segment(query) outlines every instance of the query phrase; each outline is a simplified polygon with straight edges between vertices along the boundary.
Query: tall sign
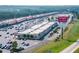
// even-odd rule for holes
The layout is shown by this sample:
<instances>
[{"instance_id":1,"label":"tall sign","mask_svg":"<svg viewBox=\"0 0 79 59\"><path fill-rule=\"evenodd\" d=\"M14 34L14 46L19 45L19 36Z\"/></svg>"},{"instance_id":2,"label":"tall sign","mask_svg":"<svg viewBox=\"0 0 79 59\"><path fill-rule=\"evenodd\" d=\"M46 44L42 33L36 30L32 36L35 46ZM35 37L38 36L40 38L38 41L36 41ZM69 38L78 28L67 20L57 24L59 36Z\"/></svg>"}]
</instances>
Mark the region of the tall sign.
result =
<instances>
[{"instance_id":1,"label":"tall sign","mask_svg":"<svg viewBox=\"0 0 79 59\"><path fill-rule=\"evenodd\" d=\"M59 23L62 24L61 28L62 30L61 34L62 32L62 38L63 40L63 23L67 22L68 17L66 16L58 16L58 18L57 18Z\"/></svg>"},{"instance_id":2,"label":"tall sign","mask_svg":"<svg viewBox=\"0 0 79 59\"><path fill-rule=\"evenodd\" d=\"M59 16L58 18L58 22L67 22L68 17L66 16Z\"/></svg>"}]
</instances>

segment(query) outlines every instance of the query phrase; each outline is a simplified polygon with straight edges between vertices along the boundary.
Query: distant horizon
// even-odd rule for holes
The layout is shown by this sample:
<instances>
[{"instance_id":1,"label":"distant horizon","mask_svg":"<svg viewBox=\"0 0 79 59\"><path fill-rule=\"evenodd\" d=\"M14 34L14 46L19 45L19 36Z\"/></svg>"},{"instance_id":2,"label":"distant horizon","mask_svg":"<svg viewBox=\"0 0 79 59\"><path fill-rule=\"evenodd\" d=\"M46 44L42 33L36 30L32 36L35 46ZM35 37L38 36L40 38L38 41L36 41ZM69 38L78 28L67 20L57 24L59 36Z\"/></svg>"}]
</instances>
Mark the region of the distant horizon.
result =
<instances>
[{"instance_id":1,"label":"distant horizon","mask_svg":"<svg viewBox=\"0 0 79 59\"><path fill-rule=\"evenodd\" d=\"M59 6L42 6L30 5L26 5L22 6L24 5L18 5L20 6L16 5L15 6L13 5L0 5L0 20L9 19L11 19L15 17L16 18L22 17L26 16L39 14L53 12L57 12L70 11L77 11L75 12L79 13L79 6L77 5L78 6L73 5L72 7L72 5L66 6L67 5Z\"/></svg>"}]
</instances>

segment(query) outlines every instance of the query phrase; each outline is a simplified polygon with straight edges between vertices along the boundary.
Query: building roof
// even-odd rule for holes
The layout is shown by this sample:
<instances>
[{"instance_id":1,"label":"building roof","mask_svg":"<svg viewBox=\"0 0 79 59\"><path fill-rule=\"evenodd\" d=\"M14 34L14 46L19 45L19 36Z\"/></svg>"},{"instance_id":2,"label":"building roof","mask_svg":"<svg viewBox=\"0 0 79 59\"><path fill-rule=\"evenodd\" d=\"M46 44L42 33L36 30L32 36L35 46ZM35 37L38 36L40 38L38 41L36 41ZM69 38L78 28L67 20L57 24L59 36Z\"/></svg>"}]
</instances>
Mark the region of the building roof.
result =
<instances>
[{"instance_id":1,"label":"building roof","mask_svg":"<svg viewBox=\"0 0 79 59\"><path fill-rule=\"evenodd\" d=\"M26 30L22 32L17 32L21 34L26 34L35 30L41 27L42 26L43 26L49 22L44 22L40 24L38 24L34 26L29 29Z\"/></svg>"},{"instance_id":2,"label":"building roof","mask_svg":"<svg viewBox=\"0 0 79 59\"><path fill-rule=\"evenodd\" d=\"M49 22L49 23L42 27L41 27L38 29L32 32L29 33L31 34L38 34L44 31L56 22Z\"/></svg>"}]
</instances>

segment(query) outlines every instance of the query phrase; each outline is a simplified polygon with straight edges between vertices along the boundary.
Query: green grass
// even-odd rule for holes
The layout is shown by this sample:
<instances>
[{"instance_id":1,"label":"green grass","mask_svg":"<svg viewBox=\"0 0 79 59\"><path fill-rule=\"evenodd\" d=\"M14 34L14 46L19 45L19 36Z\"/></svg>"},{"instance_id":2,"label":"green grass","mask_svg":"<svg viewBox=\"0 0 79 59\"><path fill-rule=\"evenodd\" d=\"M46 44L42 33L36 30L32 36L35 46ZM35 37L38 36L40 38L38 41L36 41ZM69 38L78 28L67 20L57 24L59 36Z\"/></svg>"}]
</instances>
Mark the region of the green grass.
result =
<instances>
[{"instance_id":1,"label":"green grass","mask_svg":"<svg viewBox=\"0 0 79 59\"><path fill-rule=\"evenodd\" d=\"M79 39L79 22L76 22L73 26L71 30L68 35L67 40L70 41L74 42L75 41L78 39Z\"/></svg>"},{"instance_id":2,"label":"green grass","mask_svg":"<svg viewBox=\"0 0 79 59\"><path fill-rule=\"evenodd\" d=\"M50 42L47 44L39 48L38 48L34 51L32 52L37 52L38 54L38 52L42 53L43 51L45 53L50 52L54 52L52 53L58 52L63 49L65 48L73 42L68 43L70 42L63 40L60 41L56 42L51 41L53 42Z\"/></svg>"},{"instance_id":3,"label":"green grass","mask_svg":"<svg viewBox=\"0 0 79 59\"><path fill-rule=\"evenodd\" d=\"M75 42L79 37L79 21L77 22L75 22L72 27L68 34L67 33L66 39L62 39L64 40L60 39L60 41L55 42L53 41L48 42L47 44L43 45L38 48L33 49L33 52L40 53L44 53L51 52L56 53L61 51L67 47L71 44Z\"/></svg>"},{"instance_id":4,"label":"green grass","mask_svg":"<svg viewBox=\"0 0 79 59\"><path fill-rule=\"evenodd\" d=\"M79 53L79 48L75 50L74 53Z\"/></svg>"}]
</instances>

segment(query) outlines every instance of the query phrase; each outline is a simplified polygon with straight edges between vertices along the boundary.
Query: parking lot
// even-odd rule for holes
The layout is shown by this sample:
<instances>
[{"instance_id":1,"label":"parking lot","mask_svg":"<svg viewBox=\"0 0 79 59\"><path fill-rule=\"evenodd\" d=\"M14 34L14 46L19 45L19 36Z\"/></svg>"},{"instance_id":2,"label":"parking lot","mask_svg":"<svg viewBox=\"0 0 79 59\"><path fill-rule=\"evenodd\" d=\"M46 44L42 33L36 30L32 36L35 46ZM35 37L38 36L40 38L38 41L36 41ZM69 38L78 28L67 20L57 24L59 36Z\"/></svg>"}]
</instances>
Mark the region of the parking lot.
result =
<instances>
[{"instance_id":1,"label":"parking lot","mask_svg":"<svg viewBox=\"0 0 79 59\"><path fill-rule=\"evenodd\" d=\"M12 42L15 41L17 41L18 45L17 49L18 48L20 48L20 47L25 49L25 50L30 47L31 48L32 47L39 46L37 45L41 44L41 42L45 40L46 43L46 40L53 40L58 38L61 34L61 29L60 29L55 32L50 31L44 38L43 40L19 40L15 39L13 35L18 32L20 32L26 30L28 26L30 27L34 25L34 24L43 22L43 20L42 20L39 22L39 19L38 21L34 21L34 23L33 25L33 21L28 22L24 22L17 25L18 24L11 26L13 27L9 27L2 29L0 29L0 47L2 51L3 49L3 52L7 52L5 53L10 52ZM67 26L64 26L64 27L68 26L65 24L67 23L62 24ZM67 22L69 23L71 19ZM51 35L50 36L50 34L51 34ZM9 43L10 43L10 44L9 45Z\"/></svg>"},{"instance_id":2,"label":"parking lot","mask_svg":"<svg viewBox=\"0 0 79 59\"><path fill-rule=\"evenodd\" d=\"M31 27L31 26L35 26L33 25L40 23L44 21L47 21L42 19L44 18L41 18L39 22L39 19L35 19L33 22L33 20L29 21L21 22L23 23L13 25L8 27L2 28L0 30L0 50L1 50L6 53L7 53L11 52L9 51L11 47L11 44L13 43L9 44L6 43L11 42L15 41L15 37L14 34L18 34L16 33L21 32ZM30 40L25 40L27 41L20 40L16 40L18 44L18 47L16 48L23 47L25 49L29 47L38 43L40 41ZM36 22L36 20L37 20L37 21Z\"/></svg>"}]
</instances>

